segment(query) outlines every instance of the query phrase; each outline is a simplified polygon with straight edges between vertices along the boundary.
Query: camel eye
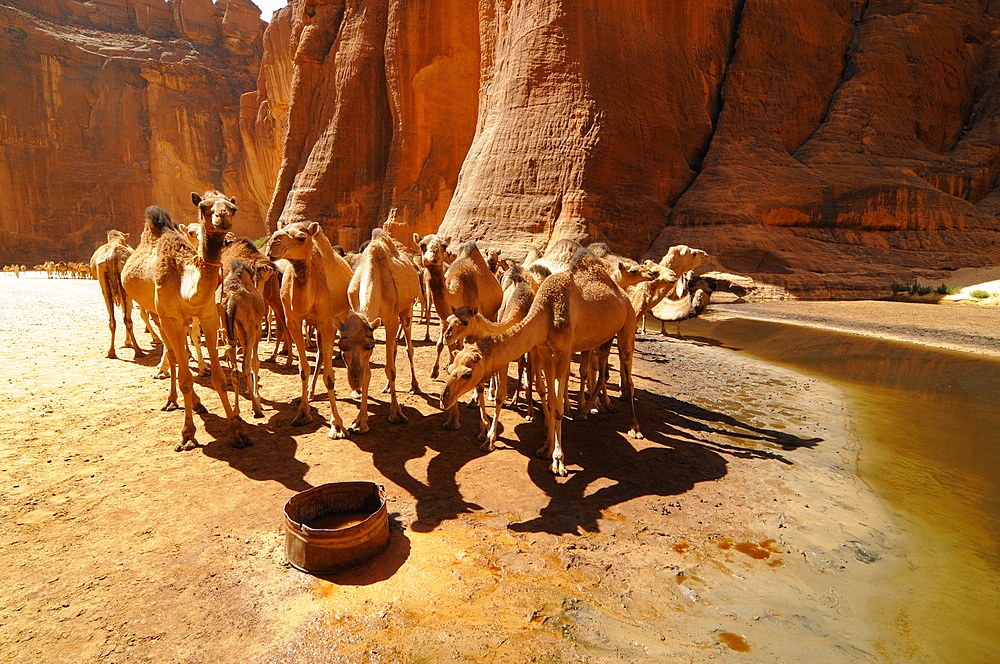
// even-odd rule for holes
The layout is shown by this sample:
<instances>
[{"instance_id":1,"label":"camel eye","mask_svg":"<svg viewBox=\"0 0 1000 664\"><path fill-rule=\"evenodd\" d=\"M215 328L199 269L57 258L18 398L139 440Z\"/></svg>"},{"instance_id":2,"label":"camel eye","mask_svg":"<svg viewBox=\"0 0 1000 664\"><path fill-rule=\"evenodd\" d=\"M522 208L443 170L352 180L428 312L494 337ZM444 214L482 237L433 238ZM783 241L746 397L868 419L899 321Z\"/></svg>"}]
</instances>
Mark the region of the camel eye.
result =
<instances>
[{"instance_id":1,"label":"camel eye","mask_svg":"<svg viewBox=\"0 0 1000 664\"><path fill-rule=\"evenodd\" d=\"M470 369L466 369L460 373L460 378L463 379L471 379L473 375L473 371Z\"/></svg>"}]
</instances>

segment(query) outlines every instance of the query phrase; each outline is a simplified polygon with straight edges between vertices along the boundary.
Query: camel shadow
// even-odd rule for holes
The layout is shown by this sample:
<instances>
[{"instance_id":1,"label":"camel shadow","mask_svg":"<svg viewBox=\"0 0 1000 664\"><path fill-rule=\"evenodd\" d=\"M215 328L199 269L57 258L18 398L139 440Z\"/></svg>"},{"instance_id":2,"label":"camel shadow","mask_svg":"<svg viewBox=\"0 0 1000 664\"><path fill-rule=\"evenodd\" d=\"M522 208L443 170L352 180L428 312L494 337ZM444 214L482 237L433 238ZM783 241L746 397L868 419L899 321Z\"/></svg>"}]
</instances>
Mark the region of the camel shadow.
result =
<instances>
[{"instance_id":1,"label":"camel shadow","mask_svg":"<svg viewBox=\"0 0 1000 664\"><path fill-rule=\"evenodd\" d=\"M258 481L277 481L292 491L299 492L311 488L311 484L304 479L311 466L295 458L298 445L293 436L288 433L288 427L274 425L275 417L266 423L255 423L244 420L244 431L255 444L246 448L235 448L229 443L228 422L224 417L211 413L205 413L201 415L206 431L214 439L201 447L205 455L227 463L250 479ZM323 421L315 421L298 431L317 430Z\"/></svg>"},{"instance_id":2,"label":"camel shadow","mask_svg":"<svg viewBox=\"0 0 1000 664\"><path fill-rule=\"evenodd\" d=\"M615 505L644 496L674 496L689 492L697 483L722 479L727 473L727 457L775 460L790 465L791 460L774 451L699 437L689 431L696 431L720 437L750 438L778 446L787 451L813 447L822 439L806 439L745 424L735 418L658 394L637 390L637 413L646 440L654 445L628 439L624 433L628 428L627 408L619 404L616 412L602 415L592 415L585 421L563 421L565 465L581 467L564 480L554 477L549 468L549 460L535 458L535 450L544 441L545 431L526 422L516 425L517 439L511 446L532 459L528 465L528 474L533 483L548 496L549 501L536 518L509 524L508 529L519 532L543 532L559 535L599 531L604 512ZM588 494L588 489L597 482L603 484L612 483ZM593 425L600 419L602 426Z\"/></svg>"},{"instance_id":3,"label":"camel shadow","mask_svg":"<svg viewBox=\"0 0 1000 664\"><path fill-rule=\"evenodd\" d=\"M460 514L481 510L479 505L465 501L457 483L457 474L469 461L482 455L475 440L440 428L446 417L444 412L425 416L415 408L403 406L403 411L409 420L397 434L386 427L396 427L381 418L377 422L372 420L372 433L351 437L359 449L371 455L374 466L387 479L406 491L416 499L416 516L410 527L417 532L430 532L444 521L454 519ZM424 457L429 450L436 453L428 463L426 484L415 477L406 467L407 462ZM471 425L472 418L467 418L462 431L468 431Z\"/></svg>"}]
</instances>

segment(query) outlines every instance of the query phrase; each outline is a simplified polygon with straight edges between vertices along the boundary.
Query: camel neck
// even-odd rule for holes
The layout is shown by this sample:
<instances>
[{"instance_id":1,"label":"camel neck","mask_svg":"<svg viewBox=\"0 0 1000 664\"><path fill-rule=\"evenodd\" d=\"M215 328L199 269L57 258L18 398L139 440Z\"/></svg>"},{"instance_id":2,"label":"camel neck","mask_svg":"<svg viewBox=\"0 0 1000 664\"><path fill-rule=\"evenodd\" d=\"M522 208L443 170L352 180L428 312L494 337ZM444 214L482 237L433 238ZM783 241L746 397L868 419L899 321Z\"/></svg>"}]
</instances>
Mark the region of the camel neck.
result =
<instances>
[{"instance_id":1,"label":"camel neck","mask_svg":"<svg viewBox=\"0 0 1000 664\"><path fill-rule=\"evenodd\" d=\"M217 267L221 265L221 258L224 247L225 233L214 233L202 232L200 238L198 249L198 258L207 266Z\"/></svg>"},{"instance_id":2,"label":"camel neck","mask_svg":"<svg viewBox=\"0 0 1000 664\"><path fill-rule=\"evenodd\" d=\"M504 365L520 357L545 340L546 336L548 315L543 307L533 308L523 320L504 331L486 338L483 341L490 345L492 350L491 356L494 366Z\"/></svg>"}]
</instances>

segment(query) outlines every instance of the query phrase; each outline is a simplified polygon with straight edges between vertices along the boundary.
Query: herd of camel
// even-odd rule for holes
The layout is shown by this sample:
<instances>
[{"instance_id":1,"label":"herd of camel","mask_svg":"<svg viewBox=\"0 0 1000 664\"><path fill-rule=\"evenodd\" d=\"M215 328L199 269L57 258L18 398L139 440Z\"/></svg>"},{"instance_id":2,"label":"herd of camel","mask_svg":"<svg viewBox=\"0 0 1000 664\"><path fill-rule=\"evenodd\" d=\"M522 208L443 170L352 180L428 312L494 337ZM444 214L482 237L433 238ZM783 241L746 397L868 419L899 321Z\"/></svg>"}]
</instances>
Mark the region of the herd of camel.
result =
<instances>
[{"instance_id":1,"label":"herd of camel","mask_svg":"<svg viewBox=\"0 0 1000 664\"><path fill-rule=\"evenodd\" d=\"M89 265L77 262L53 261L49 260L43 264L35 265L33 269L38 272L45 272L48 278L73 278L88 279L95 278ZM28 271L27 267L23 265L12 264L3 266L2 272L13 273L16 277L20 277L20 274Z\"/></svg>"},{"instance_id":2,"label":"herd of camel","mask_svg":"<svg viewBox=\"0 0 1000 664\"><path fill-rule=\"evenodd\" d=\"M565 476L561 423L569 401L570 361L578 356L580 384L576 417L612 409L606 389L612 346L618 349L621 396L631 407L630 437L641 438L635 410L631 371L637 325L658 302L693 298L688 286L694 269L708 262L705 252L682 245L672 247L660 262L638 262L612 254L603 243L584 247L569 238L555 241L544 250L532 249L520 264L501 259L498 249L482 254L475 241L453 245L449 236L414 234L411 249L378 228L358 251L347 253L331 244L318 223L291 222L271 235L262 249L231 232L237 209L235 200L216 190L191 196L199 214L192 225L176 224L164 209L148 207L140 242L133 251L124 232L108 230L108 242L95 251L90 265L104 292L112 338L108 357L115 358L115 303L122 305L127 347L143 355L132 329L131 302L135 302L154 339L163 341L160 377L170 377L170 393L163 410L178 410L177 389L182 394L185 416L177 451L197 448L193 413L207 411L194 391L187 344L190 336L201 363L199 325L209 360L211 382L225 408L231 444L239 448L252 444L239 413L240 377L245 380L255 417L263 417L257 383L259 364L258 348L272 312L276 329L273 360L281 342L290 340L298 357L301 394L293 426L312 421L307 344L315 330L317 348L315 382L321 369L331 411L329 437L340 438L369 431L368 394L376 329L384 327L389 423L406 423L395 389L397 340L401 335L409 361L411 391L420 390L413 362L412 323L415 302L421 302L428 340L431 303L441 323L432 377L439 375L441 350L448 346L440 407L448 413L444 428L459 428L459 397L474 390L480 409L480 440L484 451L495 449L500 408L506 401L508 365L518 362L517 390L525 377L529 420L536 391L548 434L539 455L550 460L552 473ZM348 383L361 405L355 422L346 428L336 406L333 360L338 351L347 369ZM220 349L236 367L238 350L243 354L232 406L228 394L228 379L219 362ZM488 412L486 391L495 394L492 413Z\"/></svg>"}]
</instances>

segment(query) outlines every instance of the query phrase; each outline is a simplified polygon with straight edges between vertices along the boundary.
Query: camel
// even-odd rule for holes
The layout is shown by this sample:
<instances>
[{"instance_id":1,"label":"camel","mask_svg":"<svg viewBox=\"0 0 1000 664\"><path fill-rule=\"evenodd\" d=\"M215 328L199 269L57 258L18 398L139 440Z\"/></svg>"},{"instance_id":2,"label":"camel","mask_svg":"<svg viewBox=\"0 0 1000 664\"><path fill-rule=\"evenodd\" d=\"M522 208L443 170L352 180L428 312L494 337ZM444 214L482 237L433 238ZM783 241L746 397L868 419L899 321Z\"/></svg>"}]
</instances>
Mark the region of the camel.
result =
<instances>
[{"instance_id":1,"label":"camel","mask_svg":"<svg viewBox=\"0 0 1000 664\"><path fill-rule=\"evenodd\" d=\"M452 363L440 400L441 409L452 409L460 396L480 383L491 374L531 349L538 347L543 364L548 396L546 404L547 443L538 451L540 455L551 459L550 471L559 476L566 476L561 431L571 357L574 352L610 347L617 336L622 390L631 406L630 437L641 438L635 411L631 370L636 324L634 312L626 296L609 277L603 264L591 252L584 250L575 253L567 271L554 274L547 278L537 292L528 315L519 323L502 333L488 336L464 346Z\"/></svg>"},{"instance_id":2,"label":"camel","mask_svg":"<svg viewBox=\"0 0 1000 664\"><path fill-rule=\"evenodd\" d=\"M234 374L237 362L236 353L237 347L243 350L242 371L235 376L234 395L234 410L237 417L240 413L239 403L240 375L244 377L249 391L254 417L259 418L264 417L259 394L259 361L258 348L262 332L262 323L267 311L267 304L258 289L252 268L239 259L232 259L227 266L228 270L222 284L221 307L228 344L227 353Z\"/></svg>"},{"instance_id":3,"label":"camel","mask_svg":"<svg viewBox=\"0 0 1000 664\"><path fill-rule=\"evenodd\" d=\"M347 289L352 276L351 267L333 248L317 222L296 222L287 225L273 234L265 247L265 252L270 259L285 261L281 291L281 297L288 328L299 357L299 372L302 388L298 411L292 422L292 426L301 426L312 421L308 395L308 383L310 376L306 345L302 330L303 322L316 326L319 342L319 361L323 363L324 380L331 409L329 437L336 439L346 438L348 434L336 406L334 373L332 364L334 340L337 332L334 317L346 317L349 312Z\"/></svg>"},{"instance_id":4,"label":"camel","mask_svg":"<svg viewBox=\"0 0 1000 664\"><path fill-rule=\"evenodd\" d=\"M504 296L497 322L492 322L473 308L465 306L453 310L453 314L448 318L445 336L449 344L465 339L472 341L501 333L523 320L530 310L535 293L522 278L515 276L510 279L509 286L504 292ZM496 373L496 389L494 397L494 413L492 418L487 418L485 404L480 397L481 422L479 439L483 444L480 449L487 452L494 449L499 430L499 418L501 409L506 400L508 365L501 366ZM520 388L521 370L524 364L523 356L518 358L518 388ZM529 374L528 390L531 390L531 365L529 360L528 368ZM477 388L477 396L481 397L483 391ZM532 355L533 351L529 351L528 356ZM529 404L529 420L531 410ZM528 399L530 405L530 392Z\"/></svg>"},{"instance_id":5,"label":"camel","mask_svg":"<svg viewBox=\"0 0 1000 664\"><path fill-rule=\"evenodd\" d=\"M250 269L255 286L262 296L269 312L273 312L275 319L275 345L269 360L272 361L276 359L281 342L286 341L286 349L290 341L280 296L280 286L281 274L273 262L264 255L248 237L234 237L228 240L222 256L224 278L228 273L233 260L240 260ZM289 353L289 365L291 360Z\"/></svg>"},{"instance_id":6,"label":"camel","mask_svg":"<svg viewBox=\"0 0 1000 664\"><path fill-rule=\"evenodd\" d=\"M220 365L216 343L219 321L215 295L220 282L220 262L225 234L232 226L237 209L235 200L218 191L209 191L201 195L191 193L192 202L198 211L196 226L200 227L198 248L193 248L175 227L167 212L155 206L146 209L145 225L139 246L123 268L122 278L125 289L139 305L152 313L158 325L170 364L171 391L163 410L177 410L176 389L178 382L184 401L185 418L177 451L197 448L192 412L207 412L193 389L193 378L186 360L185 329L196 316L204 329L211 370L211 381L225 410L231 444L235 447L248 447L253 441L242 431L242 422L230 405L226 389L226 377Z\"/></svg>"},{"instance_id":7,"label":"camel","mask_svg":"<svg viewBox=\"0 0 1000 664\"><path fill-rule=\"evenodd\" d=\"M448 266L447 260L449 256L447 248L451 241L451 236L439 236L435 234L429 234L422 238L414 232L413 239L420 251L420 258L423 269L421 274L428 300L432 301L441 325L442 334L446 318L450 310L445 297L444 276ZM425 340L429 338L429 307L425 312Z\"/></svg>"},{"instance_id":8,"label":"camel","mask_svg":"<svg viewBox=\"0 0 1000 664\"><path fill-rule=\"evenodd\" d=\"M651 311L660 320L677 320L685 318L691 313L693 299L689 286L695 269L708 263L710 259L707 253L698 249L693 249L686 245L677 245L671 247L659 262L661 273L660 277L648 286L636 285L630 292L630 298L642 323L642 329L645 334L645 315Z\"/></svg>"},{"instance_id":9,"label":"camel","mask_svg":"<svg viewBox=\"0 0 1000 664\"><path fill-rule=\"evenodd\" d=\"M411 334L413 302L421 296L419 276L411 259L398 250L388 233L375 228L371 241L362 253L349 284L348 291L352 312L340 327L340 347L347 367L350 387L360 394L361 401L357 419L348 430L355 433L368 432L368 394L371 376L370 359L374 345L373 333L380 323L384 324L386 349L385 371L391 400L388 422L405 424L407 420L398 402L395 384L396 372L395 363L398 331L401 327L405 339L410 368L411 392L420 391L414 370Z\"/></svg>"},{"instance_id":10,"label":"camel","mask_svg":"<svg viewBox=\"0 0 1000 664\"><path fill-rule=\"evenodd\" d=\"M134 336L131 314L131 300L122 285L121 271L133 251L128 244L128 234L112 229L107 231L107 242L94 251L90 262L92 271L99 281L109 317L109 326L111 333L111 342L106 358L117 359L115 344L116 324L114 310L116 302L121 306L126 335L126 346L135 350L135 357L142 357L146 354L141 350Z\"/></svg>"},{"instance_id":11,"label":"camel","mask_svg":"<svg viewBox=\"0 0 1000 664\"><path fill-rule=\"evenodd\" d=\"M454 308L465 306L479 309L489 320L495 320L503 298L503 292L495 275L491 272L475 242L468 242L461 245L457 256L448 269L444 276L442 293L433 295L442 321L442 330L437 343L435 361L431 371L431 378L436 378L439 372L440 354L445 344L444 337L444 330L447 312ZM444 299L443 306L439 306L440 299Z\"/></svg>"}]
</instances>

